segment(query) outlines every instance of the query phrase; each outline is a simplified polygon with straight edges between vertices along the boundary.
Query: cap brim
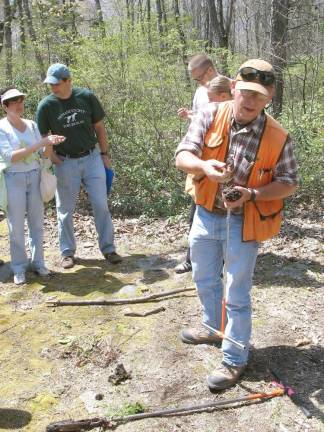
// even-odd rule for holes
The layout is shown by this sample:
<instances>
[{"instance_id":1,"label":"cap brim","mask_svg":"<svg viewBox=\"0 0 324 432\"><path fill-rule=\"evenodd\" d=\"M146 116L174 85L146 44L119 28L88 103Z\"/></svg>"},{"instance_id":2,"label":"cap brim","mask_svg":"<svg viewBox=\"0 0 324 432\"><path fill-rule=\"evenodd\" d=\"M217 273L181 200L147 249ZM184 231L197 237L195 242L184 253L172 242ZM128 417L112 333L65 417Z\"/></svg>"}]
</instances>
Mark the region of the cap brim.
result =
<instances>
[{"instance_id":1,"label":"cap brim","mask_svg":"<svg viewBox=\"0 0 324 432\"><path fill-rule=\"evenodd\" d=\"M11 89L7 92L4 93L8 93L1 97L1 103L3 103L3 102L11 99L14 98L21 96L25 97L27 95L15 89Z\"/></svg>"},{"instance_id":2,"label":"cap brim","mask_svg":"<svg viewBox=\"0 0 324 432\"><path fill-rule=\"evenodd\" d=\"M268 89L264 86L258 83L254 82L238 80L239 81L236 81L235 89L242 90L251 90L262 94L267 97L270 96L270 93Z\"/></svg>"},{"instance_id":3,"label":"cap brim","mask_svg":"<svg viewBox=\"0 0 324 432\"><path fill-rule=\"evenodd\" d=\"M57 84L61 81L59 80L53 76L47 76L45 80L42 82L45 84Z\"/></svg>"}]
</instances>

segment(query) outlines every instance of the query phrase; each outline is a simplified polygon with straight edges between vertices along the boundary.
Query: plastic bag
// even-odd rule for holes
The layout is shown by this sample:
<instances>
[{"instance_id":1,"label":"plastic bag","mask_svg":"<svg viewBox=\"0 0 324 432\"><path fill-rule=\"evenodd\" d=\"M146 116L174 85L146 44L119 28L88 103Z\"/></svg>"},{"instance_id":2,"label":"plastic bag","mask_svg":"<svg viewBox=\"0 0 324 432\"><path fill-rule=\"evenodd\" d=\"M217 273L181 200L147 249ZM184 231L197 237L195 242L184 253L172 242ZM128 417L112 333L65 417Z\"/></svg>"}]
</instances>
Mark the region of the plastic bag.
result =
<instances>
[{"instance_id":1,"label":"plastic bag","mask_svg":"<svg viewBox=\"0 0 324 432\"><path fill-rule=\"evenodd\" d=\"M47 203L48 202L53 199L56 191L57 185L57 180L56 176L52 173L51 168L51 161L47 159L48 160L42 160L41 174L40 183L40 190L43 202Z\"/></svg>"}]
</instances>

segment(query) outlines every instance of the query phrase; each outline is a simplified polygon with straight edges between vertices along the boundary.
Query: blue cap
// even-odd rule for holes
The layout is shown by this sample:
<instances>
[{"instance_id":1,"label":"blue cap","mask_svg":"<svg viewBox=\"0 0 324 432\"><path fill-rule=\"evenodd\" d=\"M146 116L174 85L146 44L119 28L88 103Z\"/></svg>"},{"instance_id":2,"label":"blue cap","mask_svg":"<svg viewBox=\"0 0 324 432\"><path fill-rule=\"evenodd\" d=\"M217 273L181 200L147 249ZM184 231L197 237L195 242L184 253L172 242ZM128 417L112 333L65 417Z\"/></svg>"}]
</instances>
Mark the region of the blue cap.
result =
<instances>
[{"instance_id":1,"label":"blue cap","mask_svg":"<svg viewBox=\"0 0 324 432\"><path fill-rule=\"evenodd\" d=\"M44 83L49 84L58 84L62 79L66 79L71 77L70 72L67 66L63 64L58 63L54 63L48 68L47 73L46 80L45 78Z\"/></svg>"}]
</instances>

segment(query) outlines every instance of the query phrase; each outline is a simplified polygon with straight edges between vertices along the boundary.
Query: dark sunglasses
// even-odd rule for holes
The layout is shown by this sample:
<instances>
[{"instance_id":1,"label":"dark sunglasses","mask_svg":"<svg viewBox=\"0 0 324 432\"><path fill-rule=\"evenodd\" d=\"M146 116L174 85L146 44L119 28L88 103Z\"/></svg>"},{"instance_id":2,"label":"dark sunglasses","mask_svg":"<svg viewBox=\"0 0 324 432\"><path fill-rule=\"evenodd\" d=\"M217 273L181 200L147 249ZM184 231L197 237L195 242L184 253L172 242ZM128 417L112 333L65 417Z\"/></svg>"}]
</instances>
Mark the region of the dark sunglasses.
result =
<instances>
[{"instance_id":1,"label":"dark sunglasses","mask_svg":"<svg viewBox=\"0 0 324 432\"><path fill-rule=\"evenodd\" d=\"M9 102L7 103L14 102L20 102L24 101L24 96L17 96L12 98L11 98L7 100Z\"/></svg>"},{"instance_id":2,"label":"dark sunglasses","mask_svg":"<svg viewBox=\"0 0 324 432\"><path fill-rule=\"evenodd\" d=\"M273 84L275 81L275 77L273 73L272 72L262 71L259 70L251 67L245 67L241 69L240 68L239 73L244 81L259 81L260 84L267 86Z\"/></svg>"}]
</instances>

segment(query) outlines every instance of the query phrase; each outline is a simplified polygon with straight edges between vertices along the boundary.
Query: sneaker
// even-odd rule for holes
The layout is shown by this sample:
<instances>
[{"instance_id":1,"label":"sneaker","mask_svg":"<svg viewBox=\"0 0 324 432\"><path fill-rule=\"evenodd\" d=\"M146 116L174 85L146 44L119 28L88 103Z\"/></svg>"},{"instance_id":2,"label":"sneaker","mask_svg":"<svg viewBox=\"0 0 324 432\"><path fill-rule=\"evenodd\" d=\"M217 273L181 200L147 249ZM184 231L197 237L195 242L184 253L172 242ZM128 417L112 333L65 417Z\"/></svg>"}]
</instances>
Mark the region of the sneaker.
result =
<instances>
[{"instance_id":1,"label":"sneaker","mask_svg":"<svg viewBox=\"0 0 324 432\"><path fill-rule=\"evenodd\" d=\"M210 390L213 391L223 390L233 386L244 372L246 368L246 365L242 366L231 366L224 362L222 362L219 368L216 369L214 373L207 378L207 383Z\"/></svg>"},{"instance_id":2,"label":"sneaker","mask_svg":"<svg viewBox=\"0 0 324 432\"><path fill-rule=\"evenodd\" d=\"M181 341L187 344L191 344L195 345L202 344L215 344L220 345L222 341L222 339L216 335L211 333L206 329L202 328L201 329L191 328L187 328L183 330L182 330L180 334Z\"/></svg>"},{"instance_id":3,"label":"sneaker","mask_svg":"<svg viewBox=\"0 0 324 432\"><path fill-rule=\"evenodd\" d=\"M36 268L34 269L34 273L35 273L40 276L45 277L51 276L52 274L52 273L48 268L44 267L39 267L41 268Z\"/></svg>"},{"instance_id":4,"label":"sneaker","mask_svg":"<svg viewBox=\"0 0 324 432\"><path fill-rule=\"evenodd\" d=\"M18 274L14 274L14 283L17 285L25 284L26 282L26 280L25 273L16 273Z\"/></svg>"},{"instance_id":5,"label":"sneaker","mask_svg":"<svg viewBox=\"0 0 324 432\"><path fill-rule=\"evenodd\" d=\"M180 274L184 273L189 272L192 270L192 266L190 262L185 261L185 262L179 264L174 268L175 273Z\"/></svg>"},{"instance_id":6,"label":"sneaker","mask_svg":"<svg viewBox=\"0 0 324 432\"><path fill-rule=\"evenodd\" d=\"M64 269L74 268L74 257L72 256L63 256L62 259L61 264Z\"/></svg>"},{"instance_id":7,"label":"sneaker","mask_svg":"<svg viewBox=\"0 0 324 432\"><path fill-rule=\"evenodd\" d=\"M111 252L109 253L105 253L104 256L107 261L112 264L117 264L122 262L122 257L115 252Z\"/></svg>"}]
</instances>

